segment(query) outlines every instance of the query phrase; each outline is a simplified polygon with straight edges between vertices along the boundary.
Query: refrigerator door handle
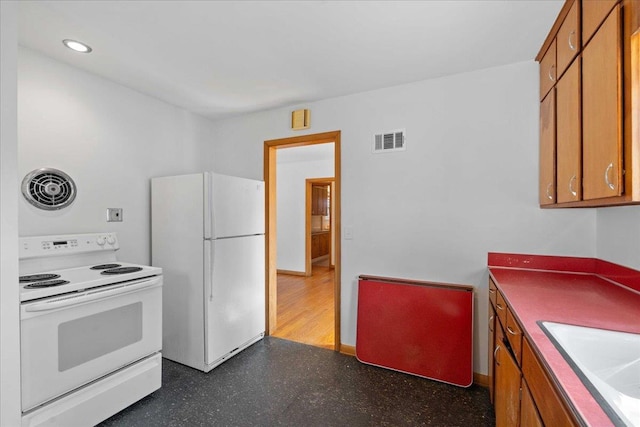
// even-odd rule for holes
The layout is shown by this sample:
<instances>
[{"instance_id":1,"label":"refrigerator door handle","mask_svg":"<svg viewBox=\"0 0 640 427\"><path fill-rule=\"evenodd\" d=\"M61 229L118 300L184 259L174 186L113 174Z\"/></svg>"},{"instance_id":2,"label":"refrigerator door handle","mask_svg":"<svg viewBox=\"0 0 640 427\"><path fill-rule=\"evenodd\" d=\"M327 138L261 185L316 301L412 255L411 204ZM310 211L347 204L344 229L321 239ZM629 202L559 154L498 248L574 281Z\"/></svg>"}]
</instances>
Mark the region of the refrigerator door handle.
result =
<instances>
[{"instance_id":1,"label":"refrigerator door handle","mask_svg":"<svg viewBox=\"0 0 640 427\"><path fill-rule=\"evenodd\" d=\"M214 243L212 238L205 239L204 249L205 271L205 293L208 288L209 296L209 301L213 301L213 284L214 262L215 253L214 248Z\"/></svg>"},{"instance_id":2,"label":"refrigerator door handle","mask_svg":"<svg viewBox=\"0 0 640 427\"><path fill-rule=\"evenodd\" d=\"M210 302L213 301L213 295L214 277L213 279L215 268L215 244L213 241L210 246L210 279L210 285L209 289L210 293L209 298Z\"/></svg>"}]
</instances>

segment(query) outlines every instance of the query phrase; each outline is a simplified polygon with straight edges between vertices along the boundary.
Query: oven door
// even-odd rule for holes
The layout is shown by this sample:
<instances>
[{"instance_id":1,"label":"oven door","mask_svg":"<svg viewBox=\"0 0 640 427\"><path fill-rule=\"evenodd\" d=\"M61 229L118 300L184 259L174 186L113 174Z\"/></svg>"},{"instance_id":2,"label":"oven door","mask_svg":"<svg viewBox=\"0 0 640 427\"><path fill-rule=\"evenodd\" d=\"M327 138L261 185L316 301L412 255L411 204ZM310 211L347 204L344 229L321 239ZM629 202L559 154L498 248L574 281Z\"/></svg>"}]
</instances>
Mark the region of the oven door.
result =
<instances>
[{"instance_id":1,"label":"oven door","mask_svg":"<svg viewBox=\"0 0 640 427\"><path fill-rule=\"evenodd\" d=\"M162 305L162 276L156 276L85 291L76 295L64 295L21 304L21 349L22 411L26 411L111 373L161 349L162 339L161 309Z\"/></svg>"}]
</instances>

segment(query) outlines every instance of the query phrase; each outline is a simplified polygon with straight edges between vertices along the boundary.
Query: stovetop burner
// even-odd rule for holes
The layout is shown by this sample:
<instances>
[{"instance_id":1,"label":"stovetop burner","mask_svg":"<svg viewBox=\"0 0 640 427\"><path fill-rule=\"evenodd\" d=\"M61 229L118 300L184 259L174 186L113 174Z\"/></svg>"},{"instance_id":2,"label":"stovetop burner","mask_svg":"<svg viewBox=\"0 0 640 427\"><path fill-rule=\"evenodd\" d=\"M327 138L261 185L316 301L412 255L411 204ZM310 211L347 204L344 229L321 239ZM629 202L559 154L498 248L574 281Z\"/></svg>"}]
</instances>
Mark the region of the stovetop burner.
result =
<instances>
[{"instance_id":1,"label":"stovetop burner","mask_svg":"<svg viewBox=\"0 0 640 427\"><path fill-rule=\"evenodd\" d=\"M119 267L121 267L121 264L111 263L109 264L102 264L91 267L89 268L92 270L102 270L111 269Z\"/></svg>"},{"instance_id":2,"label":"stovetop burner","mask_svg":"<svg viewBox=\"0 0 640 427\"><path fill-rule=\"evenodd\" d=\"M19 281L20 283L39 282L45 281L53 279L57 279L61 276L58 274L48 273L50 274L44 273L46 274L36 274L20 276Z\"/></svg>"},{"instance_id":3,"label":"stovetop burner","mask_svg":"<svg viewBox=\"0 0 640 427\"><path fill-rule=\"evenodd\" d=\"M60 279L58 280L54 280L42 281L25 285L25 288L44 288L62 285L70 283L69 281ZM52 275L55 276L59 277L59 275Z\"/></svg>"},{"instance_id":4,"label":"stovetop burner","mask_svg":"<svg viewBox=\"0 0 640 427\"><path fill-rule=\"evenodd\" d=\"M79 295L78 292L85 292L107 286L125 286L156 277L161 281L162 268L145 265L140 265L119 260L116 255L119 245L116 233L84 233L76 234L20 237L18 255L19 297L21 304L28 304L33 301L55 298L66 294ZM14 284L18 278L14 276Z\"/></svg>"},{"instance_id":5,"label":"stovetop burner","mask_svg":"<svg viewBox=\"0 0 640 427\"><path fill-rule=\"evenodd\" d=\"M103 275L113 275L131 273L139 271L143 270L142 269L142 267L120 267L118 268L114 268L105 270L100 273Z\"/></svg>"}]
</instances>

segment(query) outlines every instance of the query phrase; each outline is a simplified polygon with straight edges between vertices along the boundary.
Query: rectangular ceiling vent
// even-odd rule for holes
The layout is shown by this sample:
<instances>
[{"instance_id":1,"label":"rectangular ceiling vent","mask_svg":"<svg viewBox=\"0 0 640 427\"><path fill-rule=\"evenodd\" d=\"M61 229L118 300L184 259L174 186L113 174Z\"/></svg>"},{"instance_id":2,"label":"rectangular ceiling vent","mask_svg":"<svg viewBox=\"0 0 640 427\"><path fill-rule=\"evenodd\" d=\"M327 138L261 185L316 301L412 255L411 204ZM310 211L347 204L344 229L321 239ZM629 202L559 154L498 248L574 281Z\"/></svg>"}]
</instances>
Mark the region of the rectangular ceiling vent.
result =
<instances>
[{"instance_id":1,"label":"rectangular ceiling vent","mask_svg":"<svg viewBox=\"0 0 640 427\"><path fill-rule=\"evenodd\" d=\"M404 129L392 131L383 133L375 134L374 137L373 153L382 153L406 150L406 137Z\"/></svg>"}]
</instances>

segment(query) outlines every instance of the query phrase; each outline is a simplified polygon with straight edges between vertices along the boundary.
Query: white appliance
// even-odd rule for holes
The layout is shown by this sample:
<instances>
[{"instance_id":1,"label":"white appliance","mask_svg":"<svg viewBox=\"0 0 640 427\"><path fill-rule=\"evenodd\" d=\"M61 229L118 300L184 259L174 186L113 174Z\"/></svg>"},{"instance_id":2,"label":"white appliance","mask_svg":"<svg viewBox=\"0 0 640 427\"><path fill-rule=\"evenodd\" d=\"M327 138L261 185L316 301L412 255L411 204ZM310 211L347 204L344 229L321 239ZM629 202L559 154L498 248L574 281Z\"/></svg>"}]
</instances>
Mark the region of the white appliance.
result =
<instances>
[{"instance_id":1,"label":"white appliance","mask_svg":"<svg viewBox=\"0 0 640 427\"><path fill-rule=\"evenodd\" d=\"M161 387L162 272L160 268L117 262L115 252L120 248L116 233L23 237L19 241L21 343L22 426L83 426L97 424Z\"/></svg>"},{"instance_id":2,"label":"white appliance","mask_svg":"<svg viewBox=\"0 0 640 427\"><path fill-rule=\"evenodd\" d=\"M195 174L152 179L152 264L163 268L164 275L163 338L163 356L171 360L207 372L263 337L265 329L265 297L264 182L212 173Z\"/></svg>"}]
</instances>

